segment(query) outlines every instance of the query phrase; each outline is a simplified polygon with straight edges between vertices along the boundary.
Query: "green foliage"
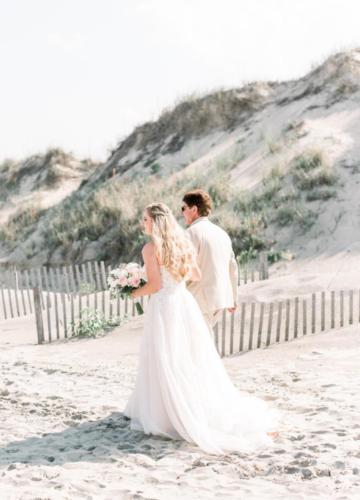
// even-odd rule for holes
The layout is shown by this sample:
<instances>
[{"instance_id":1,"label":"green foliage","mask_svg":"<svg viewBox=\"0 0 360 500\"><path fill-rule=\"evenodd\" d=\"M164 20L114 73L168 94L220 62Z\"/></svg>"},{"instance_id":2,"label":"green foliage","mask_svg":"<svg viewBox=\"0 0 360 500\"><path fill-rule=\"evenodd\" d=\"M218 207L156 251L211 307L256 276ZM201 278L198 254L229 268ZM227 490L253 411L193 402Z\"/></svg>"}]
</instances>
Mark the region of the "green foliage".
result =
<instances>
[{"instance_id":1,"label":"green foliage","mask_svg":"<svg viewBox=\"0 0 360 500\"><path fill-rule=\"evenodd\" d=\"M337 184L337 177L332 170L327 159L326 159L321 151L311 149L293 159L291 172L292 172L295 184L300 190L311 190L317 187L324 186L331 186Z\"/></svg>"},{"instance_id":2,"label":"green foliage","mask_svg":"<svg viewBox=\"0 0 360 500\"><path fill-rule=\"evenodd\" d=\"M216 181L209 185L207 189L212 199L215 208L219 207L230 200L232 193L230 181L230 177L227 175L223 175L220 177L216 178Z\"/></svg>"},{"instance_id":3,"label":"green foliage","mask_svg":"<svg viewBox=\"0 0 360 500\"><path fill-rule=\"evenodd\" d=\"M46 239L54 249L61 245L64 249L71 248L74 242L87 240L97 241L106 234L106 253L113 261L122 256L131 259L140 253L141 248L146 240L139 225L144 207L155 200L161 200L169 205L173 209L176 216L181 216L179 200L179 196L187 190L199 187L204 187L205 174L200 172L196 175L184 175L175 179L171 177L162 179L152 176L145 179L116 179L106 183L97 190L82 198L75 195L70 197L58 208L54 209L54 213L48 228L46 228Z\"/></svg>"},{"instance_id":4,"label":"green foliage","mask_svg":"<svg viewBox=\"0 0 360 500\"><path fill-rule=\"evenodd\" d=\"M282 252L280 251L276 251L272 249L270 250L269 250L267 254L267 258L268 262L272 264L277 262L281 260L282 256Z\"/></svg>"},{"instance_id":5,"label":"green foliage","mask_svg":"<svg viewBox=\"0 0 360 500\"><path fill-rule=\"evenodd\" d=\"M88 308L84 308L81 312L82 312L82 317L74 326L74 334L73 336L81 338L82 337L95 337L102 333L104 333L113 327L121 324L120 318L106 319L102 312Z\"/></svg>"},{"instance_id":6,"label":"green foliage","mask_svg":"<svg viewBox=\"0 0 360 500\"><path fill-rule=\"evenodd\" d=\"M96 290L96 286L94 283L82 282L81 281L79 288L79 293L83 295L91 293L94 293Z\"/></svg>"},{"instance_id":7,"label":"green foliage","mask_svg":"<svg viewBox=\"0 0 360 500\"><path fill-rule=\"evenodd\" d=\"M214 207L212 219L227 231L233 240L234 248L241 261L256 257L260 251L271 248L274 242L268 237L267 228L274 223L281 227L292 226L306 231L314 223L315 215L304 207L304 202L319 199L323 200L335 195L333 191L323 189L336 183L336 178L321 151L307 150L293 160L288 169L274 168L255 190L250 191L240 190L232 183L231 170L244 153L239 147L232 155L204 165L195 165L168 176L151 175L126 178L116 176L107 181L91 184L91 190L86 188L72 194L59 205L49 209L49 215L43 227L44 248L51 252L60 247L65 257L80 258L87 241L99 242L100 253L97 257L109 261L137 258L146 239L139 226L144 206L159 199L170 206L178 220L182 220L180 209L182 194L191 189L200 188L207 190L212 198ZM41 211L32 213L28 211L17 215L1 232L0 237L15 242L20 234L24 234L41 217ZM153 175L160 171L160 163L153 163L150 168ZM49 152L49 163L56 166L55 152ZM90 291L87 284L82 293Z\"/></svg>"},{"instance_id":8,"label":"green foliage","mask_svg":"<svg viewBox=\"0 0 360 500\"><path fill-rule=\"evenodd\" d=\"M289 250L276 250L272 248L267 252L267 258L268 262L272 264L277 262L281 260L291 260L295 257L294 256Z\"/></svg>"},{"instance_id":9,"label":"green foliage","mask_svg":"<svg viewBox=\"0 0 360 500\"><path fill-rule=\"evenodd\" d=\"M237 254L236 258L238 263L241 265L245 264L251 261L256 259L258 256L259 252L253 248L248 248L250 249L242 250Z\"/></svg>"},{"instance_id":10,"label":"green foliage","mask_svg":"<svg viewBox=\"0 0 360 500\"><path fill-rule=\"evenodd\" d=\"M312 201L322 200L323 201L336 197L336 192L335 190L325 189L314 189L306 194L306 200L311 202Z\"/></svg>"},{"instance_id":11,"label":"green foliage","mask_svg":"<svg viewBox=\"0 0 360 500\"><path fill-rule=\"evenodd\" d=\"M288 226L292 224L295 224L299 226L304 230L308 230L312 226L314 222L314 214L310 210L306 209L299 205L291 204L293 205L286 205L279 208L275 213L274 217L274 221L281 226Z\"/></svg>"},{"instance_id":12,"label":"green foliage","mask_svg":"<svg viewBox=\"0 0 360 500\"><path fill-rule=\"evenodd\" d=\"M320 167L310 172L300 172L295 175L295 180L299 189L304 190L310 190L316 187L325 186L331 186L337 184L337 178L334 174L329 167Z\"/></svg>"},{"instance_id":13,"label":"green foliage","mask_svg":"<svg viewBox=\"0 0 360 500\"><path fill-rule=\"evenodd\" d=\"M264 178L260 187L257 191L251 193L249 192L245 192L239 193L237 198L234 203L234 210L238 213L264 213L278 203L278 199L281 195L283 188L283 180L284 176L279 169L273 169L268 177Z\"/></svg>"},{"instance_id":14,"label":"green foliage","mask_svg":"<svg viewBox=\"0 0 360 500\"><path fill-rule=\"evenodd\" d=\"M293 163L293 169L301 171L308 172L320 166L324 165L324 158L322 152L317 150L309 150L294 158Z\"/></svg>"},{"instance_id":15,"label":"green foliage","mask_svg":"<svg viewBox=\"0 0 360 500\"><path fill-rule=\"evenodd\" d=\"M227 231L232 240L234 250L236 255L240 256L241 260L250 258L248 256L256 257L259 251L266 249L269 243L265 238L264 233L265 225L261 214L245 214L241 217L223 208L213 216L212 220Z\"/></svg>"},{"instance_id":16,"label":"green foliage","mask_svg":"<svg viewBox=\"0 0 360 500\"><path fill-rule=\"evenodd\" d=\"M33 225L37 223L42 215L44 211L38 206L34 204L18 209L8 220L3 226L0 230L0 240L8 242L14 242L18 240L23 240L31 232Z\"/></svg>"},{"instance_id":17,"label":"green foliage","mask_svg":"<svg viewBox=\"0 0 360 500\"><path fill-rule=\"evenodd\" d=\"M153 163L150 168L153 175L157 174L160 170L161 169L161 165L158 163Z\"/></svg>"}]
</instances>

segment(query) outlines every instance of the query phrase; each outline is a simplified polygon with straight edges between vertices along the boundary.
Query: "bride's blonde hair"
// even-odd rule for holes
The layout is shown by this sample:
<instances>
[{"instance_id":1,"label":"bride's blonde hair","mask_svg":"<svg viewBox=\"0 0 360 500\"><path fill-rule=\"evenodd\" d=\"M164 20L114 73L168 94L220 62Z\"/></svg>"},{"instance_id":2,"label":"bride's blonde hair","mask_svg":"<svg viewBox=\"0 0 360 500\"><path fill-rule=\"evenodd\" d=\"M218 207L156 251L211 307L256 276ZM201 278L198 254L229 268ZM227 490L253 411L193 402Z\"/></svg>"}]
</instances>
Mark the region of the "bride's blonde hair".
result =
<instances>
[{"instance_id":1,"label":"bride's blonde hair","mask_svg":"<svg viewBox=\"0 0 360 500\"><path fill-rule=\"evenodd\" d=\"M152 238L155 248L155 252L159 261L171 274L175 279L179 281L188 276L192 267L196 262L196 251L189 237L186 232L178 223L168 206L160 202L148 205L146 209L152 220Z\"/></svg>"}]
</instances>

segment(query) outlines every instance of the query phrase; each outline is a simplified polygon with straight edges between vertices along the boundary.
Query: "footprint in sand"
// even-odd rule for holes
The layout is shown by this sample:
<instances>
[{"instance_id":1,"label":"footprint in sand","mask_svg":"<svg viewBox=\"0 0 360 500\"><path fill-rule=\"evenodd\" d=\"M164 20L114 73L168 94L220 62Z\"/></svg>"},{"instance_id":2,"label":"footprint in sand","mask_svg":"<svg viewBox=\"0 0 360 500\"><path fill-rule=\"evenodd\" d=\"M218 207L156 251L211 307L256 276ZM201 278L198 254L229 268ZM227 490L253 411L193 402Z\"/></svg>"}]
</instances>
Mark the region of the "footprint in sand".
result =
<instances>
[{"instance_id":1,"label":"footprint in sand","mask_svg":"<svg viewBox=\"0 0 360 500\"><path fill-rule=\"evenodd\" d=\"M304 434L300 434L296 436L290 436L288 439L292 441L299 441L304 439L305 437L305 435Z\"/></svg>"},{"instance_id":2,"label":"footprint in sand","mask_svg":"<svg viewBox=\"0 0 360 500\"><path fill-rule=\"evenodd\" d=\"M324 443L323 446L328 448L335 449L337 448L337 446L331 443Z\"/></svg>"}]
</instances>

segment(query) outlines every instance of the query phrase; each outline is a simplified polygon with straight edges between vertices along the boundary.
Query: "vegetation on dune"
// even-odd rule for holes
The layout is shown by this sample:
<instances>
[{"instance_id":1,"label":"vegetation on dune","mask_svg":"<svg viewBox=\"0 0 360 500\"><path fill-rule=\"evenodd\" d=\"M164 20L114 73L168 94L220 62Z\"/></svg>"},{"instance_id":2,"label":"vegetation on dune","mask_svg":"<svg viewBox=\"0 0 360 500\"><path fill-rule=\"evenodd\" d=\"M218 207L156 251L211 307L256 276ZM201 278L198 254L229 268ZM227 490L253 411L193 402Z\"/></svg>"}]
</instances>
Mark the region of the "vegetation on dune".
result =
<instances>
[{"instance_id":1,"label":"vegetation on dune","mask_svg":"<svg viewBox=\"0 0 360 500\"><path fill-rule=\"evenodd\" d=\"M8 159L0 163L0 200L6 200L10 196L20 192L23 180L27 185L26 189L33 191L43 188L48 189L54 188L66 178L73 177L78 177L80 173L85 175L93 170L97 164L88 159L80 161L75 159L71 153L68 153L59 148L50 148L43 154L35 154L24 160L16 161Z\"/></svg>"},{"instance_id":2,"label":"vegetation on dune","mask_svg":"<svg viewBox=\"0 0 360 500\"><path fill-rule=\"evenodd\" d=\"M102 258L116 260L121 257L130 259L140 255L141 248L145 241L145 236L141 233L139 225L143 210L146 205L157 200L161 200L169 205L180 219L181 194L188 190L205 185L214 197L215 205L225 200L227 187L224 183L209 182L207 173L198 172L194 175L184 175L160 179L154 176L124 180L116 178L107 182L96 191L92 192L84 199L80 199L75 195L69 198L62 206L55 210L49 226L46 230L48 243L54 248L60 246L65 249L70 248L73 243L80 240L88 240L95 241L107 234L107 241Z\"/></svg>"},{"instance_id":3,"label":"vegetation on dune","mask_svg":"<svg viewBox=\"0 0 360 500\"><path fill-rule=\"evenodd\" d=\"M0 229L0 241L4 241L15 244L20 241L25 239L32 231L45 211L41 209L38 205L33 204L28 206L22 207L13 214L6 223Z\"/></svg>"},{"instance_id":4,"label":"vegetation on dune","mask_svg":"<svg viewBox=\"0 0 360 500\"><path fill-rule=\"evenodd\" d=\"M266 100L260 90L258 83L250 83L239 89L224 90L220 89L206 95L192 94L184 96L176 102L174 106L164 109L156 121L146 123L137 127L131 135L117 146L113 153L120 149L128 149L136 144L137 149L142 149L152 144L162 143L165 137L172 135L172 139L168 146L170 151L175 151L181 148L186 139L203 135L217 128L225 130L230 129L242 122L247 114L259 108ZM263 83L261 87L266 87L270 91L272 83Z\"/></svg>"},{"instance_id":5,"label":"vegetation on dune","mask_svg":"<svg viewBox=\"0 0 360 500\"><path fill-rule=\"evenodd\" d=\"M109 181L85 199L80 201L73 197L57 211L48 230L48 238L53 247L70 247L76 241L85 239L95 241L107 234L111 236L106 244L106 250L101 257L113 260L138 257L145 239L138 224L144 207L155 200L162 200L173 209L177 217L181 219L179 210L181 194L190 189L200 187L209 191L214 203L213 220L224 228L231 236L235 250L241 261L256 256L260 251L271 248L274 242L266 237L266 229L272 224L283 227L292 225L302 231L308 230L315 221L315 214L305 205L306 199L303 193L304 185L298 181L299 172L311 173L316 180L313 184L317 189L328 182L328 178L322 173L329 168L319 152L306 151L303 155L296 157L286 171L276 168L263 181L261 186L254 192L242 191L231 183L230 173L234 163L231 159L207 166L206 170L199 169L194 173L183 172L166 178L161 178L151 175L145 178L136 178L124 180L116 179ZM306 185L307 197L312 188ZM332 181L336 178L330 171Z\"/></svg>"},{"instance_id":6,"label":"vegetation on dune","mask_svg":"<svg viewBox=\"0 0 360 500\"><path fill-rule=\"evenodd\" d=\"M213 200L214 207L212 219L227 231L232 239L235 252L241 262L257 256L260 251L273 248L274 240L267 235L275 233L276 229L290 226L299 231L307 231L315 222L316 216L307 203L332 198L336 193L334 189L337 179L328 161L321 151L307 150L294 158L286 168L274 168L255 191L244 191L231 182L231 171L242 156L238 151L232 156L207 165L181 171L167 177L158 175L158 164L154 164L149 173L143 176L138 175L126 178L115 177L86 189L75 192L60 204L49 210L42 229L43 237L43 248L51 252L60 248L63 254L75 259L81 255L76 249L83 248L90 242L98 242L101 249L96 257L116 263L120 260L139 259L141 248L146 239L139 226L143 208L150 203L159 200L169 205L179 220L182 220L180 209L182 193L194 188L203 188L209 192ZM44 213L36 206L20 209L1 230L0 237L10 247L26 239Z\"/></svg>"},{"instance_id":7,"label":"vegetation on dune","mask_svg":"<svg viewBox=\"0 0 360 500\"><path fill-rule=\"evenodd\" d=\"M264 237L266 228L274 224L280 228L288 226L292 226L302 231L310 230L316 219L316 213L307 206L306 201L326 200L335 196L337 191L327 189L328 186L336 186L337 178L329 162L321 151L309 149L294 158L286 169L282 170L278 168L273 169L269 176L264 179L261 186L253 193L245 192L239 193L233 204L234 211L239 215L241 222L234 231L233 238L239 241L238 248L241 254L255 255L259 249L268 248L272 244ZM247 238L239 240L239 235L248 229Z\"/></svg>"},{"instance_id":8,"label":"vegetation on dune","mask_svg":"<svg viewBox=\"0 0 360 500\"><path fill-rule=\"evenodd\" d=\"M311 190L316 187L325 186L331 186L337 183L337 179L331 167L321 151L314 150L310 150L294 159L293 166L293 172L294 180L300 190Z\"/></svg>"},{"instance_id":9,"label":"vegetation on dune","mask_svg":"<svg viewBox=\"0 0 360 500\"><path fill-rule=\"evenodd\" d=\"M243 166L247 171L241 181L251 174L252 159L264 158L264 170L285 159L302 144L309 143L312 132L304 113L316 107L324 109L338 101L351 98L358 89L359 64L352 52L333 56L301 80L287 84L272 82L255 82L236 89L215 91L210 94L185 96L172 107L164 110L156 120L140 125L117 145L106 162L94 173L97 164L88 160L78 161L72 155L55 148L21 161L6 160L0 163L0 200L5 218L11 209L12 216L0 226L0 240L7 253L22 245L21 251L30 259L37 254L42 259L77 261L94 257L110 262L140 258L140 251L145 239L139 226L143 208L151 202L161 200L170 206L181 222L181 196L188 190L199 187L209 191L214 203L212 219L231 235L236 254L242 261L256 256L262 250L269 250L269 259L276 261L281 253L274 245L275 238L284 241L308 231L314 224L322 202L336 198L339 182L333 166L322 150L306 148L286 164L279 163L254 190L243 190L231 173L247 153L250 161ZM301 99L321 93L326 86L325 102L307 104L302 115L287 124L277 121L269 128L268 113L256 113L274 105L279 109ZM68 182L77 190L54 206L43 210L35 200L38 191L62 188L62 181L77 178L79 183ZM206 149L214 147L214 155L226 150L232 156L211 163L196 161L211 156ZM234 134L229 142L223 138L240 125L243 130L238 138ZM345 166L357 174L360 168L356 162ZM273 110L269 108L269 117L277 118ZM239 168L235 175L245 172ZM279 119L286 116L282 110Z\"/></svg>"}]
</instances>

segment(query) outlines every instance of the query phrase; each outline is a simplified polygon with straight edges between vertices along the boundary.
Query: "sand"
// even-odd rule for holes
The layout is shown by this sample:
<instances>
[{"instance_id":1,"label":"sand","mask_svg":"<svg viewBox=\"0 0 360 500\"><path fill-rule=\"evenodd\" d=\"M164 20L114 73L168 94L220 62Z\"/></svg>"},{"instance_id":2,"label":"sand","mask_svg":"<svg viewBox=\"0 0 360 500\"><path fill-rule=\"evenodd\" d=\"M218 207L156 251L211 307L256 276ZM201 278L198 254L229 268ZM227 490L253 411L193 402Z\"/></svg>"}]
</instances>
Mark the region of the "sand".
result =
<instances>
[{"instance_id":1,"label":"sand","mask_svg":"<svg viewBox=\"0 0 360 500\"><path fill-rule=\"evenodd\" d=\"M354 499L360 496L360 413L358 360L360 355L359 328L355 327L307 337L288 343L225 359L224 364L236 386L267 400L282 412L283 418L275 447L248 454L241 453L213 456L188 443L147 436L131 430L122 412L135 381L138 348L142 320L138 318L100 338L69 341L38 346L1 339L0 364L1 368L0 397L1 418L0 427L0 469L1 499L188 499L235 498L258 499Z\"/></svg>"},{"instance_id":2,"label":"sand","mask_svg":"<svg viewBox=\"0 0 360 500\"><path fill-rule=\"evenodd\" d=\"M360 336L359 325L308 336L289 342L223 359L224 365L237 387L267 400L281 412L282 420L275 446L252 453L235 453L216 456L203 453L196 445L149 436L131 430L122 412L135 382L143 319L138 317L100 338L55 342L51 344L35 345L34 319L30 316L0 322L0 441L0 499L22 500L47 499L153 499L157 500L231 498L262 499L354 499L360 497L360 419L359 380ZM279 263L271 272L271 279L240 287L240 301L262 300L268 301L325 290L357 287L360 277L356 271L356 249L328 261Z\"/></svg>"}]
</instances>

